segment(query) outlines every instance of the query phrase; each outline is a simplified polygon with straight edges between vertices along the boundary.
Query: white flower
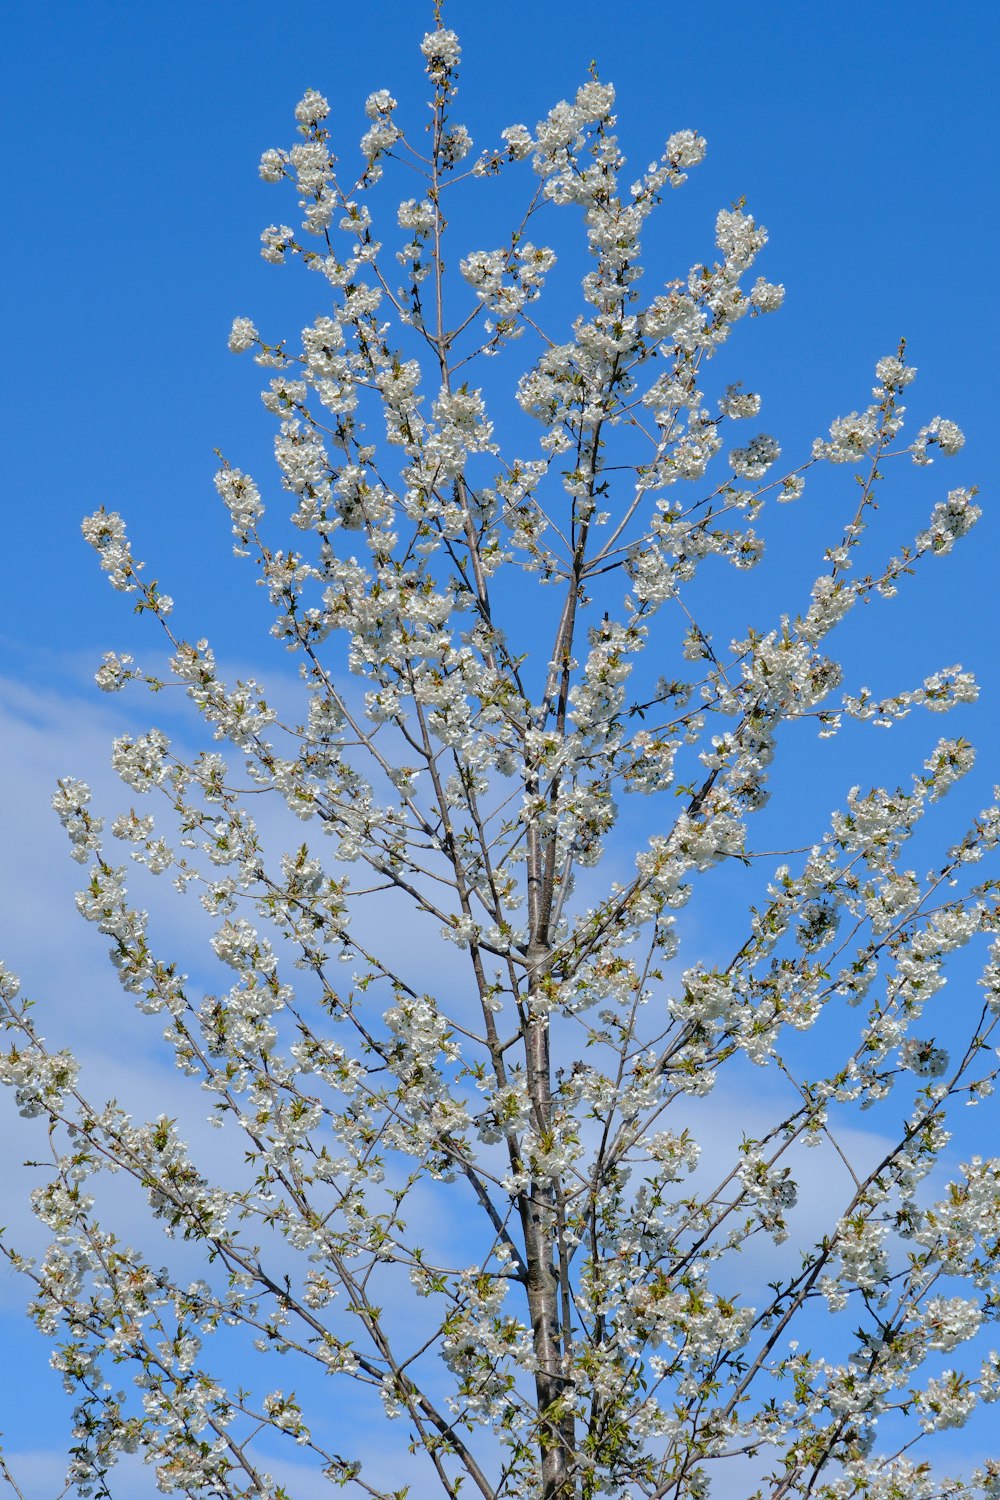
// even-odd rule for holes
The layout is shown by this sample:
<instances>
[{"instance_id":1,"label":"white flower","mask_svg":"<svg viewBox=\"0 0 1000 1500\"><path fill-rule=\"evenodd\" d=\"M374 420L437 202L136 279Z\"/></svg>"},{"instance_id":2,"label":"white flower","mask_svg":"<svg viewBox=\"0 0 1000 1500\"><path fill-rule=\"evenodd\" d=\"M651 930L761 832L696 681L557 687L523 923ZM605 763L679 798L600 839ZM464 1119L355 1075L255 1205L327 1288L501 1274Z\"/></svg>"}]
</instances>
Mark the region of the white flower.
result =
<instances>
[{"instance_id":1,"label":"white flower","mask_svg":"<svg viewBox=\"0 0 1000 1500\"><path fill-rule=\"evenodd\" d=\"M434 206L428 199L417 200L410 199L401 202L397 211L397 220L400 227L417 234L427 234L433 230L436 218Z\"/></svg>"},{"instance_id":2,"label":"white flower","mask_svg":"<svg viewBox=\"0 0 1000 1500\"><path fill-rule=\"evenodd\" d=\"M962 739L943 739L938 742L933 753L924 764L924 768L928 773L931 784L930 796L935 802L971 770L975 762L975 750L972 744Z\"/></svg>"},{"instance_id":3,"label":"white flower","mask_svg":"<svg viewBox=\"0 0 1000 1500\"><path fill-rule=\"evenodd\" d=\"M439 84L445 81L447 74L457 66L461 53L458 36L454 31L443 28L425 35L421 43L421 50L427 62L427 72L434 83Z\"/></svg>"},{"instance_id":4,"label":"white flower","mask_svg":"<svg viewBox=\"0 0 1000 1500\"><path fill-rule=\"evenodd\" d=\"M241 353L249 350L258 339L258 331L252 321L245 317L236 317L233 322L228 341L228 347L232 353Z\"/></svg>"},{"instance_id":5,"label":"white flower","mask_svg":"<svg viewBox=\"0 0 1000 1500\"><path fill-rule=\"evenodd\" d=\"M768 313L779 310L783 304L785 293L783 284L769 283L763 277L759 277L751 290L751 300L760 313Z\"/></svg>"},{"instance_id":6,"label":"white flower","mask_svg":"<svg viewBox=\"0 0 1000 1500\"><path fill-rule=\"evenodd\" d=\"M371 162L383 152L388 151L400 137L401 132L389 116L379 116L376 121L360 140L360 151Z\"/></svg>"},{"instance_id":7,"label":"white flower","mask_svg":"<svg viewBox=\"0 0 1000 1500\"><path fill-rule=\"evenodd\" d=\"M729 455L728 461L736 476L755 480L763 477L767 470L780 456L781 450L776 440L768 434L759 434L750 440L746 447L733 450Z\"/></svg>"},{"instance_id":8,"label":"white flower","mask_svg":"<svg viewBox=\"0 0 1000 1500\"><path fill-rule=\"evenodd\" d=\"M457 162L464 159L471 151L473 142L468 130L464 125L457 125L442 138L442 150L446 158L452 162Z\"/></svg>"},{"instance_id":9,"label":"white flower","mask_svg":"<svg viewBox=\"0 0 1000 1500\"><path fill-rule=\"evenodd\" d=\"M165 781L168 769L165 759L168 742L166 737L159 729L152 729L146 734L134 740L130 735L123 736L113 741L112 758L113 768L125 783L137 792L143 792Z\"/></svg>"},{"instance_id":10,"label":"white flower","mask_svg":"<svg viewBox=\"0 0 1000 1500\"><path fill-rule=\"evenodd\" d=\"M865 457L877 440L879 413L877 408L871 406L864 413L852 412L846 417L835 419L830 428L830 441L815 440L813 446L813 457L835 463L856 463Z\"/></svg>"},{"instance_id":11,"label":"white flower","mask_svg":"<svg viewBox=\"0 0 1000 1500\"><path fill-rule=\"evenodd\" d=\"M673 133L667 140L664 155L676 167L685 168L699 164L704 159L706 148L706 140L693 131L689 129Z\"/></svg>"},{"instance_id":12,"label":"white flower","mask_svg":"<svg viewBox=\"0 0 1000 1500\"><path fill-rule=\"evenodd\" d=\"M948 1067L949 1056L946 1050L934 1046L933 1041L922 1041L911 1037L905 1041L899 1049L900 1065L921 1077L934 1078L942 1076Z\"/></svg>"},{"instance_id":13,"label":"white flower","mask_svg":"<svg viewBox=\"0 0 1000 1500\"><path fill-rule=\"evenodd\" d=\"M931 515L927 529L917 536L916 545L920 551L942 556L950 552L956 540L967 534L981 515L981 508L971 503L975 490L957 489L949 492L947 500L936 505Z\"/></svg>"},{"instance_id":14,"label":"white flower","mask_svg":"<svg viewBox=\"0 0 1000 1500\"><path fill-rule=\"evenodd\" d=\"M126 592L134 592L137 586L136 575L141 565L136 563L132 556L122 516L115 512L106 512L103 508L83 520L81 529L85 539L99 554L102 569L109 574L109 580L115 589Z\"/></svg>"},{"instance_id":15,"label":"white flower","mask_svg":"<svg viewBox=\"0 0 1000 1500\"><path fill-rule=\"evenodd\" d=\"M780 502L788 502L796 500L802 495L805 485L805 478L801 475L789 475L782 480L780 489L777 494L776 499Z\"/></svg>"},{"instance_id":16,"label":"white flower","mask_svg":"<svg viewBox=\"0 0 1000 1500\"><path fill-rule=\"evenodd\" d=\"M613 85L600 83L595 80L580 87L577 92L575 103L577 116L582 123L590 123L603 119L610 113L615 101L615 90Z\"/></svg>"},{"instance_id":17,"label":"white flower","mask_svg":"<svg viewBox=\"0 0 1000 1500\"><path fill-rule=\"evenodd\" d=\"M219 495L231 513L234 534L242 541L246 541L247 536L261 516L264 510L259 491L253 479L240 470L226 466L217 473L214 482Z\"/></svg>"},{"instance_id":18,"label":"white flower","mask_svg":"<svg viewBox=\"0 0 1000 1500\"><path fill-rule=\"evenodd\" d=\"M876 363L876 378L880 386L888 389L897 390L902 389L914 380L917 373L916 368L907 366L897 356L885 356Z\"/></svg>"},{"instance_id":19,"label":"white flower","mask_svg":"<svg viewBox=\"0 0 1000 1500\"><path fill-rule=\"evenodd\" d=\"M756 225L754 218L740 209L719 211L716 223L716 244L725 256L728 263L738 266L748 266L759 249L766 243L767 234L763 227Z\"/></svg>"},{"instance_id":20,"label":"white flower","mask_svg":"<svg viewBox=\"0 0 1000 1500\"><path fill-rule=\"evenodd\" d=\"M954 1370L945 1370L940 1377L929 1380L920 1402L921 1409L926 1413L921 1422L922 1429L927 1432L964 1426L977 1404L977 1393L972 1383Z\"/></svg>"},{"instance_id":21,"label":"white flower","mask_svg":"<svg viewBox=\"0 0 1000 1500\"><path fill-rule=\"evenodd\" d=\"M936 1297L929 1300L921 1309L921 1321L930 1333L929 1348L948 1351L975 1335L982 1323L983 1316L981 1307L975 1302L963 1297Z\"/></svg>"},{"instance_id":22,"label":"white flower","mask_svg":"<svg viewBox=\"0 0 1000 1500\"><path fill-rule=\"evenodd\" d=\"M938 416L919 430L917 437L910 449L915 463L922 465L927 465L934 461L927 452L929 446L936 446L943 456L953 456L963 447L965 440L964 435L955 423Z\"/></svg>"},{"instance_id":23,"label":"white flower","mask_svg":"<svg viewBox=\"0 0 1000 1500\"><path fill-rule=\"evenodd\" d=\"M514 125L502 131L501 136L507 148L508 154L511 160L523 160L530 153L533 143L531 134L524 125Z\"/></svg>"},{"instance_id":24,"label":"white flower","mask_svg":"<svg viewBox=\"0 0 1000 1500\"><path fill-rule=\"evenodd\" d=\"M131 669L133 661L132 656L127 654L120 657L114 652L104 653L103 664L95 674L95 682L103 692L112 692L120 690L128 680L136 675Z\"/></svg>"},{"instance_id":25,"label":"white flower","mask_svg":"<svg viewBox=\"0 0 1000 1500\"><path fill-rule=\"evenodd\" d=\"M284 170L287 159L286 152L272 148L265 151L260 159L259 174L263 180L272 183L278 182L284 174Z\"/></svg>"},{"instance_id":26,"label":"white flower","mask_svg":"<svg viewBox=\"0 0 1000 1500\"><path fill-rule=\"evenodd\" d=\"M72 778L64 778L59 782L57 791L52 798L52 805L71 841L71 856L77 863L85 863L92 852L100 851L100 836L104 821L91 815L88 808L93 796L87 783Z\"/></svg>"},{"instance_id":27,"label":"white flower","mask_svg":"<svg viewBox=\"0 0 1000 1500\"><path fill-rule=\"evenodd\" d=\"M277 226L271 225L262 232L261 239L263 247L261 253L263 258L273 264L279 264L283 262L286 251L294 241L294 232L290 226L284 225Z\"/></svg>"},{"instance_id":28,"label":"white flower","mask_svg":"<svg viewBox=\"0 0 1000 1500\"><path fill-rule=\"evenodd\" d=\"M295 117L300 125L306 128L316 125L329 114L329 105L326 99L315 90L309 89L295 107Z\"/></svg>"},{"instance_id":29,"label":"white flower","mask_svg":"<svg viewBox=\"0 0 1000 1500\"><path fill-rule=\"evenodd\" d=\"M368 95L364 105L365 115L371 120L376 120L383 116L391 114L397 106L397 101L387 89L380 89Z\"/></svg>"},{"instance_id":30,"label":"white flower","mask_svg":"<svg viewBox=\"0 0 1000 1500\"><path fill-rule=\"evenodd\" d=\"M719 401L720 409L724 415L732 419L741 419L755 416L760 412L761 399L758 393L745 392L741 383L728 385L724 396Z\"/></svg>"}]
</instances>

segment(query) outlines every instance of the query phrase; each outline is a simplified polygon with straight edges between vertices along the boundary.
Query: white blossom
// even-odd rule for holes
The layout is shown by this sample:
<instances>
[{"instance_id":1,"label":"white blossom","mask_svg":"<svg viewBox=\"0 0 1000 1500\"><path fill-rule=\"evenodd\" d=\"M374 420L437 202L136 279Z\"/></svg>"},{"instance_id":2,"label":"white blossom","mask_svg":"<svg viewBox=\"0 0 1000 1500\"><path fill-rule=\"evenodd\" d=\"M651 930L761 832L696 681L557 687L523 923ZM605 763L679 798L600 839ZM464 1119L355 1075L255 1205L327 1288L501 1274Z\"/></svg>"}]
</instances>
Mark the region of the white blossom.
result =
<instances>
[{"instance_id":1,"label":"white blossom","mask_svg":"<svg viewBox=\"0 0 1000 1500\"><path fill-rule=\"evenodd\" d=\"M943 456L954 456L963 447L965 440L964 435L955 423L936 416L932 421L920 429L915 440L910 449L916 464L927 465L933 462L933 458L928 452L929 448L936 447Z\"/></svg>"},{"instance_id":2,"label":"white blossom","mask_svg":"<svg viewBox=\"0 0 1000 1500\"><path fill-rule=\"evenodd\" d=\"M329 105L326 99L315 90L309 88L296 106L295 111L295 117L300 126L307 127L318 125L329 113Z\"/></svg>"},{"instance_id":3,"label":"white blossom","mask_svg":"<svg viewBox=\"0 0 1000 1500\"><path fill-rule=\"evenodd\" d=\"M232 353L241 353L251 348L259 338L259 334L251 319L244 317L237 317L233 322L227 345Z\"/></svg>"}]
</instances>

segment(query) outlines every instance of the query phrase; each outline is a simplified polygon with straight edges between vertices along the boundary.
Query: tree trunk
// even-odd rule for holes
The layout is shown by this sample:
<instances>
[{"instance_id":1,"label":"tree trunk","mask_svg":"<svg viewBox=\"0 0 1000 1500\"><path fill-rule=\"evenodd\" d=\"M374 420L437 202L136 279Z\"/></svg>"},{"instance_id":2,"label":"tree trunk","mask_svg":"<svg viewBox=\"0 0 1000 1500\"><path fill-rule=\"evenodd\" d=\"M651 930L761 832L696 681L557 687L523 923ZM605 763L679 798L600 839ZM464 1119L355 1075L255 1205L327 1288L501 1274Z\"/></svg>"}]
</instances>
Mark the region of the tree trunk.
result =
<instances>
[{"instance_id":1,"label":"tree trunk","mask_svg":"<svg viewBox=\"0 0 1000 1500\"><path fill-rule=\"evenodd\" d=\"M544 1500L573 1500L576 1490L573 1474L575 1424L572 1416L549 1415L565 1392L559 1308L560 1288L555 1259L556 1225L556 1200L552 1186L532 1183L522 1192L520 1207L525 1243L528 1278L527 1293L537 1367L535 1377ZM542 1013L529 1020L525 1040L527 1081L533 1109L535 1134L542 1136L551 1127L552 1108L548 1018ZM548 944L531 943L527 956L531 969L529 995L536 993L544 976L550 950Z\"/></svg>"}]
</instances>

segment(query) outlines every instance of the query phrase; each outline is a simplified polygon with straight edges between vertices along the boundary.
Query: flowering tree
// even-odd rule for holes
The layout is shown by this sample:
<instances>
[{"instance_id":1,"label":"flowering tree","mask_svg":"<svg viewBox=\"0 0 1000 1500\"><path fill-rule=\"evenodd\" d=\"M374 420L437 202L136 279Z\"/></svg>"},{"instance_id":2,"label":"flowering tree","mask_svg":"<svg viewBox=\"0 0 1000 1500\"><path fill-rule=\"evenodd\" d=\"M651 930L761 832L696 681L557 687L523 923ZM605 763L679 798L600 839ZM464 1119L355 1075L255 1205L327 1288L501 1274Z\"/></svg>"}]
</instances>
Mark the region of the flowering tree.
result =
<instances>
[{"instance_id":1,"label":"flowering tree","mask_svg":"<svg viewBox=\"0 0 1000 1500\"><path fill-rule=\"evenodd\" d=\"M81 781L61 781L54 804L88 877L77 904L107 936L122 985L160 1025L181 1069L209 1095L222 1141L241 1136L246 1170L197 1159L166 1115L143 1122L86 1099L71 1055L47 1047L9 974L1 982L9 1044L0 1067L23 1112L50 1122L51 1170L32 1202L52 1241L41 1259L4 1252L34 1283L32 1311L78 1404L69 1480L102 1495L119 1454L141 1452L165 1492L234 1497L284 1494L263 1467L279 1437L331 1484L385 1498L396 1490L326 1394L354 1388L421 1458L419 1494L704 1496L717 1473L730 1493L837 1497L1000 1493L1000 1465L945 1481L912 1445L1000 1394L1000 1358L987 1352L958 1369L939 1356L977 1339L1000 1305L1000 1161L974 1158L937 1181L951 1104L990 1093L1000 972L997 942L950 1055L920 1023L941 987L944 955L1000 927L996 882L972 877L1000 837L1000 807L988 807L921 878L904 864L903 847L974 757L964 739L941 739L905 789L857 786L782 864L751 839L784 725L803 719L831 737L849 720L884 723L974 699L975 682L955 666L885 700L847 689L827 642L849 611L950 550L978 518L971 490L952 489L898 554L856 570L887 464L957 453L962 434L938 417L904 440L905 351L878 360L872 404L843 418L790 470L771 435L729 440L730 423L757 417L760 398L736 382L708 394L713 358L741 319L778 309L783 288L749 276L766 234L741 205L718 214L715 259L644 297L638 245L647 219L706 149L692 130L672 134L659 161L624 188L611 89L595 77L532 130L514 125L482 156L453 116L460 46L438 20L421 45L434 96L428 136L407 135L385 90L370 95L358 179L338 167L318 92L298 104L298 144L264 153L262 176L296 185L305 228L268 227L263 256L318 272L325 309L292 349L237 317L229 344L274 373L265 396L297 542L274 545L257 482L225 460L216 479L242 557L255 558L275 612L272 631L301 665L301 721L280 717L256 681L224 682L208 643L175 635L169 598L143 577L119 515L101 510L83 524L109 578L166 632L171 670L222 747L191 755L159 729L114 743L114 767L137 802L110 825L135 862L200 897L229 987L207 995L156 949ZM796 501L810 469L828 463L850 478L848 511L804 607L716 645L701 564L752 568L764 547L753 527L768 500ZM698 1130L721 1072L744 1081L750 1063L779 1082L789 1103L765 1132L700 1166ZM506 177L529 183L513 233L445 265L446 215ZM113 1230L97 1202L106 1173L131 1179L178 1250L172 1270ZM746 891L700 959L680 914L726 866L742 872ZM575 321L547 284L566 207L584 221L589 260ZM821 1229L802 1219L800 1145L828 1165ZM886 1132L874 1161L853 1161L840 1133L869 1104ZM396 264L381 242L389 168L420 186L398 206ZM770 1284L741 1295L754 1245L788 1242ZM276 846L256 811L276 800L314 839ZM648 798L647 828L626 859L621 792ZM97 677L107 691L159 676L109 654ZM421 930L443 953L433 994L413 974ZM298 1393L270 1387L271 1350L285 1355ZM509 439L502 449L492 420L507 401Z\"/></svg>"}]
</instances>

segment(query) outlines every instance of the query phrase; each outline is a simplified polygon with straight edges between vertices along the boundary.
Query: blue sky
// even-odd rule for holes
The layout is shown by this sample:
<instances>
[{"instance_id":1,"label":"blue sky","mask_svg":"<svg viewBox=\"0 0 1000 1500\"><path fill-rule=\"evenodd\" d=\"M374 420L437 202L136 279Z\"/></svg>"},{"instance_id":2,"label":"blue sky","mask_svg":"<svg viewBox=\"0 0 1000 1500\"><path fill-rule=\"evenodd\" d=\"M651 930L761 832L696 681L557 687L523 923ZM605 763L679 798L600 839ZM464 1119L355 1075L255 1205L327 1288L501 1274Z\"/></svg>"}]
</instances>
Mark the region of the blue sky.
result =
<instances>
[{"instance_id":1,"label":"blue sky","mask_svg":"<svg viewBox=\"0 0 1000 1500\"><path fill-rule=\"evenodd\" d=\"M225 350L234 314L290 335L320 310L313 279L265 265L258 256L259 230L294 213L292 197L258 181L259 152L292 140L291 109L309 85L327 93L347 144L359 137L364 95L385 85L413 112L424 96L417 47L431 9L412 0L290 8L253 0L122 4L65 2L4 7L8 231L0 241L6 299L2 460L7 559L0 601L0 681L5 795L0 814L6 868L0 878L0 950L37 996L52 998L52 1036L63 1026L99 1061L101 1008L117 1001L97 944L71 911L75 876L47 803L55 775L106 776L107 744L129 711L89 686L102 652L139 640L126 601L109 591L79 533L79 518L103 502L127 515L137 550L172 595L188 635L210 634L232 658L251 659L263 612L229 554L228 523L212 487L216 446L237 464L266 475L272 428L257 399L260 373ZM1000 11L994 4L718 3L708 8L586 0L510 1L499 7L452 0L444 17L462 36L466 67L457 110L481 146L494 143L505 124L532 123L584 80L591 59L617 88L621 139L637 168L654 158L668 133L691 125L708 138L708 160L666 205L646 280L672 279L708 250L715 211L743 195L772 235L762 270L788 288L784 311L741 332L734 374L765 393L764 422L792 456L840 414L867 401L873 363L904 337L921 377L910 392L913 412L956 419L969 439L959 459L931 471L938 488L981 482L985 515L973 543L936 570L932 587L891 613L878 657L864 664L879 686L909 686L939 665L961 660L992 694L961 726L982 747L984 779L998 779L997 567L1000 537L990 486L996 418L997 122L995 77ZM47 1449L52 1434L41 1412L55 1381L5 1279L0 1306L8 1360L20 1376L1 1424L12 1450ZM777 555L790 569L834 539L822 510L804 500ZM904 504L909 476L901 471L890 492Z\"/></svg>"}]
</instances>

